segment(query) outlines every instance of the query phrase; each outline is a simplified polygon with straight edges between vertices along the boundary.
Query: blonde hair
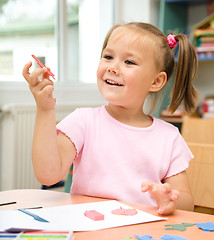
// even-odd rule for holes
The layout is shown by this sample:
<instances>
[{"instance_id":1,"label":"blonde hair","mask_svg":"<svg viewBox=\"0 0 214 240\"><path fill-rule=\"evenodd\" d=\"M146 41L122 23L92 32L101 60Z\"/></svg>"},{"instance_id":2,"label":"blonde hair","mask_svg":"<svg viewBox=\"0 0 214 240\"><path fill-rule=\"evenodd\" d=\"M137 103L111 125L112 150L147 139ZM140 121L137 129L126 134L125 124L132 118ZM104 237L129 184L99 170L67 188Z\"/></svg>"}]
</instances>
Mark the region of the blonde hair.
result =
<instances>
[{"instance_id":1,"label":"blonde hair","mask_svg":"<svg viewBox=\"0 0 214 240\"><path fill-rule=\"evenodd\" d=\"M197 60L197 55L195 51L193 46L184 34L175 35L175 40L179 43L178 58L175 75L175 79L173 88L171 94L171 99L170 104L168 108L171 113L175 112L183 101L184 109L188 114L195 110L198 98L198 94L192 84L193 79L194 79L197 72L198 63ZM158 38L152 38L156 40L154 47L156 47L154 54L154 59L161 72L162 71L166 72L167 76L167 80L169 80L173 74L175 69L174 51L170 47L167 41L166 37L159 29L152 25L147 23L137 22L132 22L122 25L116 25L111 28L107 34L103 44L102 52L106 48L109 39L112 33L116 28L121 27L125 27L137 30L145 35L145 33L151 34L151 36L155 36ZM155 102L151 108L154 109Z\"/></svg>"}]
</instances>

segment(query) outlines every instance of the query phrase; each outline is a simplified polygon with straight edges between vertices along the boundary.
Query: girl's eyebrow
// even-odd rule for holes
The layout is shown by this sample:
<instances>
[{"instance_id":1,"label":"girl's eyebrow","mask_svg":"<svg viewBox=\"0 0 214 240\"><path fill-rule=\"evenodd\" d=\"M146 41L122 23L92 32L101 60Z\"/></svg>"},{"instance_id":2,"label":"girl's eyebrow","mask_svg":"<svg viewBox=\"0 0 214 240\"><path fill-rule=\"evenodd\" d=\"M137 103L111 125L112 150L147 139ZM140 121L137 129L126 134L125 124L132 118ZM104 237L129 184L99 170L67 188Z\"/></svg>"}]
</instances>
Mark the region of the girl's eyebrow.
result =
<instances>
[{"instance_id":1,"label":"girl's eyebrow","mask_svg":"<svg viewBox=\"0 0 214 240\"><path fill-rule=\"evenodd\" d=\"M103 49L103 53L105 51L113 52L114 50L111 48L106 47L106 48Z\"/></svg>"},{"instance_id":2,"label":"girl's eyebrow","mask_svg":"<svg viewBox=\"0 0 214 240\"><path fill-rule=\"evenodd\" d=\"M125 57L126 55L129 59L129 57L132 58L133 58L140 61L142 60L142 56L137 53L129 52L125 52Z\"/></svg>"},{"instance_id":3,"label":"girl's eyebrow","mask_svg":"<svg viewBox=\"0 0 214 240\"><path fill-rule=\"evenodd\" d=\"M124 51L123 54L124 57L127 58L133 58L137 61L142 61L142 56L136 52L130 51ZM112 48L106 47L103 51L102 55L103 54L107 54L105 53L109 54L112 54L116 51Z\"/></svg>"}]
</instances>

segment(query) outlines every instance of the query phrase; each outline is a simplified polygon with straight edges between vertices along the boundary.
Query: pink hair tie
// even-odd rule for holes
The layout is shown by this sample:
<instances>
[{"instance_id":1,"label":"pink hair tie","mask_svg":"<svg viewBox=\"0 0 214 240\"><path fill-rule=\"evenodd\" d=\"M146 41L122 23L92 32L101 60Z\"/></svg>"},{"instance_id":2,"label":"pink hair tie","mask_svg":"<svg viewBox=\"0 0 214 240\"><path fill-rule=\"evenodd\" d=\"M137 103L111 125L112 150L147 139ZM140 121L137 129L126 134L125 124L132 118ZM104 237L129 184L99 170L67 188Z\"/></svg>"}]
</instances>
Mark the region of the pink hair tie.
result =
<instances>
[{"instance_id":1,"label":"pink hair tie","mask_svg":"<svg viewBox=\"0 0 214 240\"><path fill-rule=\"evenodd\" d=\"M171 49L172 49L176 46L177 42L175 38L175 35L169 34L167 38L167 41Z\"/></svg>"}]
</instances>

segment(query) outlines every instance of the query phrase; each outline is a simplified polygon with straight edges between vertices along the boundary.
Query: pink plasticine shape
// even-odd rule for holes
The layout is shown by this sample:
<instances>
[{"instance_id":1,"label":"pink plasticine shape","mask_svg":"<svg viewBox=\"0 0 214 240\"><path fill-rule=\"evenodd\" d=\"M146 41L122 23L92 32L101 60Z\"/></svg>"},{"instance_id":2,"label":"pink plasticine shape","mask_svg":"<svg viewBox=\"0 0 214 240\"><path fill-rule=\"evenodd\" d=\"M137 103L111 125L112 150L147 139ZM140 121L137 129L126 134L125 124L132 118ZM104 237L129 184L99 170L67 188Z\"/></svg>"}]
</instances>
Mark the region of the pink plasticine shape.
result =
<instances>
[{"instance_id":1,"label":"pink plasticine shape","mask_svg":"<svg viewBox=\"0 0 214 240\"><path fill-rule=\"evenodd\" d=\"M85 211L84 215L89 218L95 221L104 220L104 215L94 210L88 210L90 211Z\"/></svg>"},{"instance_id":2,"label":"pink plasticine shape","mask_svg":"<svg viewBox=\"0 0 214 240\"><path fill-rule=\"evenodd\" d=\"M135 209L125 209L120 207L119 209L112 210L112 212L110 213L117 215L119 215L132 216L137 214L137 210Z\"/></svg>"}]
</instances>

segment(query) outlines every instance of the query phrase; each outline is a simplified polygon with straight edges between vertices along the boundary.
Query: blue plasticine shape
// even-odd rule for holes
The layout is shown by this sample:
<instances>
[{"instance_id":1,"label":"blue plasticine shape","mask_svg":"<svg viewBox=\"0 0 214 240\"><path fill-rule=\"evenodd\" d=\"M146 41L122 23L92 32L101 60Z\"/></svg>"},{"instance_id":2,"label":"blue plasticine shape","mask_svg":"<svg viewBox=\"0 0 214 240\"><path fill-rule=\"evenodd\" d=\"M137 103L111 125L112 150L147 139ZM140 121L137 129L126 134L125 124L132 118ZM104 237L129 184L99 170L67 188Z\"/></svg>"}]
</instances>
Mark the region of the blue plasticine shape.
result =
<instances>
[{"instance_id":1,"label":"blue plasticine shape","mask_svg":"<svg viewBox=\"0 0 214 240\"><path fill-rule=\"evenodd\" d=\"M139 240L155 240L157 239L153 239L152 236L148 235L138 236L140 235L135 235L135 237Z\"/></svg>"},{"instance_id":2,"label":"blue plasticine shape","mask_svg":"<svg viewBox=\"0 0 214 240\"><path fill-rule=\"evenodd\" d=\"M195 223L195 225L196 225L201 229L204 231L214 231L214 223L212 222L207 222L205 223Z\"/></svg>"},{"instance_id":3,"label":"blue plasticine shape","mask_svg":"<svg viewBox=\"0 0 214 240\"><path fill-rule=\"evenodd\" d=\"M159 239L164 240L189 240L187 239L179 236L173 235L167 235L165 234L164 236Z\"/></svg>"}]
</instances>

